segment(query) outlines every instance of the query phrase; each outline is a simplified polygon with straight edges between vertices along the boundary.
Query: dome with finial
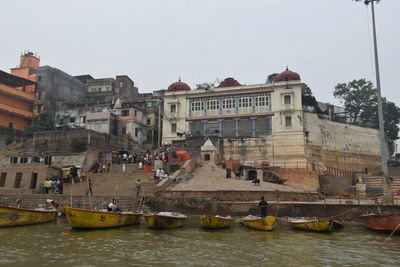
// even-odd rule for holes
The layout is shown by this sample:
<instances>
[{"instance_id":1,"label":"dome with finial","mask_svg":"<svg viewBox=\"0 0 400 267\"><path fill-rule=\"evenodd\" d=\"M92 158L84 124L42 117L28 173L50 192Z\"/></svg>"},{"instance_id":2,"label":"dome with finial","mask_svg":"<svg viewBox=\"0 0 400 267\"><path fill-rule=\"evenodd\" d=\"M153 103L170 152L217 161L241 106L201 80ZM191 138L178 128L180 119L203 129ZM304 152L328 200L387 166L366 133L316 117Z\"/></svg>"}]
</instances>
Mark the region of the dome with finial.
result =
<instances>
[{"instance_id":1,"label":"dome with finial","mask_svg":"<svg viewBox=\"0 0 400 267\"><path fill-rule=\"evenodd\" d=\"M230 87L241 86L241 84L235 79L231 77L224 79L217 87L217 88Z\"/></svg>"},{"instance_id":2,"label":"dome with finial","mask_svg":"<svg viewBox=\"0 0 400 267\"><path fill-rule=\"evenodd\" d=\"M190 86L187 84L181 81L180 77L178 81L179 82L175 82L168 86L168 92L183 91L191 90Z\"/></svg>"},{"instance_id":3,"label":"dome with finial","mask_svg":"<svg viewBox=\"0 0 400 267\"><path fill-rule=\"evenodd\" d=\"M288 67L285 68L287 69L276 76L274 81L277 82L294 81L301 81L300 76L299 74L288 69Z\"/></svg>"}]
</instances>

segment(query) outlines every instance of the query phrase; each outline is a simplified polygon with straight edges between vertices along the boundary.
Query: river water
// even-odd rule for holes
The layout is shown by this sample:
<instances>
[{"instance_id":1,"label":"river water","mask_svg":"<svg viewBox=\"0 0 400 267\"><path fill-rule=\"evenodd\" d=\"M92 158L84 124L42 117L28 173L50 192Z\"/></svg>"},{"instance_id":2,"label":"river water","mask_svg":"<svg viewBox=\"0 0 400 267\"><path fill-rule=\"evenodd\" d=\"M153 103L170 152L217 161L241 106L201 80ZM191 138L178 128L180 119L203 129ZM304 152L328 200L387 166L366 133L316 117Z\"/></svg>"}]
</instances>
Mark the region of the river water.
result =
<instances>
[{"instance_id":1,"label":"river water","mask_svg":"<svg viewBox=\"0 0 400 267\"><path fill-rule=\"evenodd\" d=\"M184 228L169 230L150 230L141 225L113 229L84 231L72 230L66 223L65 219L59 218L57 222L31 226L0 229L0 265L5 266L160 266L360 266L400 266L400 236L394 236L388 242L382 243L388 235L366 230L360 225L347 224L341 231L326 234L292 230L282 221L273 232L265 232L243 228L237 224L231 229L213 231L199 229L197 221L192 218Z\"/></svg>"}]
</instances>

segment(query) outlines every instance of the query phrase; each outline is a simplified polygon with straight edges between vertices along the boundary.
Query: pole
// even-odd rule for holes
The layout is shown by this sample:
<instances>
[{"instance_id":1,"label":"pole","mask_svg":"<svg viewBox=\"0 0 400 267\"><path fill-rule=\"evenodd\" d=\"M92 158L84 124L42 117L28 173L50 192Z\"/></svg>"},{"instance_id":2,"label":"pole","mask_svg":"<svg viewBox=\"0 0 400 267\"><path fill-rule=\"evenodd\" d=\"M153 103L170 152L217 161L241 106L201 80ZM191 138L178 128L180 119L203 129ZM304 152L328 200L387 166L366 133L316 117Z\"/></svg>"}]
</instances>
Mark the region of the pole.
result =
<instances>
[{"instance_id":1,"label":"pole","mask_svg":"<svg viewBox=\"0 0 400 267\"><path fill-rule=\"evenodd\" d=\"M383 112L381 92L379 65L376 32L375 13L374 2L377 0L371 0L372 19L373 33L374 51L375 61L376 83L377 92L378 110L379 127L380 139L380 148L383 174L382 178L382 182L383 190L385 198L389 197L389 186L387 181L388 171L388 153L386 145L383 119Z\"/></svg>"},{"instance_id":2,"label":"pole","mask_svg":"<svg viewBox=\"0 0 400 267\"><path fill-rule=\"evenodd\" d=\"M158 155L160 151L161 139L161 101L159 98L158 105L158 134L157 149L157 153Z\"/></svg>"}]
</instances>

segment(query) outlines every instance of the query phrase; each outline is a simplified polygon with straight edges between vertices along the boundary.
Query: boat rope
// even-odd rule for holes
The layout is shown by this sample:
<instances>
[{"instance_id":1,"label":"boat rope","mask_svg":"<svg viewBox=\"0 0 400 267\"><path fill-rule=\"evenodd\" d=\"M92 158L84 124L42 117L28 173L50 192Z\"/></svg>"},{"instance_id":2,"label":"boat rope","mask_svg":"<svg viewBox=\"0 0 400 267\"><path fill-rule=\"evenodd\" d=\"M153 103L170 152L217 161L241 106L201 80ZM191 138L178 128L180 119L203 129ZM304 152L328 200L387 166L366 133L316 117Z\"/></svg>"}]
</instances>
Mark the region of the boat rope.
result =
<instances>
[{"instance_id":1,"label":"boat rope","mask_svg":"<svg viewBox=\"0 0 400 267\"><path fill-rule=\"evenodd\" d=\"M384 243L387 242L396 231L400 226L400 222L397 226L385 240Z\"/></svg>"},{"instance_id":2,"label":"boat rope","mask_svg":"<svg viewBox=\"0 0 400 267\"><path fill-rule=\"evenodd\" d=\"M332 219L336 217L339 217L348 213L351 211L354 211L355 209L356 208L351 208L347 210L346 211L333 216L328 217L328 218L332 218Z\"/></svg>"}]
</instances>

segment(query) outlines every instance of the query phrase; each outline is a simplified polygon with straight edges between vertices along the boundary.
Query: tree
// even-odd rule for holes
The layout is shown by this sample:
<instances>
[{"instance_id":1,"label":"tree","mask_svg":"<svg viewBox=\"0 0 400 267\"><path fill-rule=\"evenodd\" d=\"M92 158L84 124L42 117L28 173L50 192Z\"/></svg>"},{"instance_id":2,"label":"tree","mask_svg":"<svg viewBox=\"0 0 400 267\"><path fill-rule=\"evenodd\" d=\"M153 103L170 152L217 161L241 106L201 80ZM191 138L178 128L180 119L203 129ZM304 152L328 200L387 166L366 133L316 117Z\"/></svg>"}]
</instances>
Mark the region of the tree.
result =
<instances>
[{"instance_id":1,"label":"tree","mask_svg":"<svg viewBox=\"0 0 400 267\"><path fill-rule=\"evenodd\" d=\"M31 136L34 132L41 131L54 130L55 128L55 124L53 119L46 113L41 113L36 115L32 118L32 120L31 125L25 130L24 134L27 136Z\"/></svg>"},{"instance_id":2,"label":"tree","mask_svg":"<svg viewBox=\"0 0 400 267\"><path fill-rule=\"evenodd\" d=\"M347 113L353 124L358 124L360 116L363 112L367 110L377 102L376 97L376 89L374 89L371 82L364 79L360 79L358 80L354 80L348 83L341 83L337 84L334 90L333 95L340 100L340 101L344 106Z\"/></svg>"},{"instance_id":3,"label":"tree","mask_svg":"<svg viewBox=\"0 0 400 267\"><path fill-rule=\"evenodd\" d=\"M313 96L313 94L311 88L306 84L304 84L304 95L307 96Z\"/></svg>"},{"instance_id":4,"label":"tree","mask_svg":"<svg viewBox=\"0 0 400 267\"><path fill-rule=\"evenodd\" d=\"M196 89L202 89L209 90L216 87L214 86L221 81L218 79L214 80L216 81L210 82L205 82L198 84L196 84Z\"/></svg>"},{"instance_id":5,"label":"tree","mask_svg":"<svg viewBox=\"0 0 400 267\"><path fill-rule=\"evenodd\" d=\"M399 138L398 133L399 129L397 125L400 123L400 108L398 107L392 102L383 97L382 100L382 107L383 111L384 123L385 134L390 137L391 140L395 140ZM369 125L374 128L379 128L378 111L377 103L375 103L367 109L361 114L360 119L365 122Z\"/></svg>"},{"instance_id":6,"label":"tree","mask_svg":"<svg viewBox=\"0 0 400 267\"><path fill-rule=\"evenodd\" d=\"M350 114L353 124L361 124L378 129L379 127L377 99L377 91L373 87L371 82L364 79L354 80L346 84L344 83L336 85L334 92L334 96L340 99L344 104L346 112ZM391 140L395 140L399 138L398 133L399 129L397 125L400 123L400 108L398 107L392 102L383 97L382 100L382 104L384 123L384 129L386 134Z\"/></svg>"},{"instance_id":7,"label":"tree","mask_svg":"<svg viewBox=\"0 0 400 267\"><path fill-rule=\"evenodd\" d=\"M279 73L273 73L267 76L266 84L267 83L273 83L275 79L278 74Z\"/></svg>"}]
</instances>

